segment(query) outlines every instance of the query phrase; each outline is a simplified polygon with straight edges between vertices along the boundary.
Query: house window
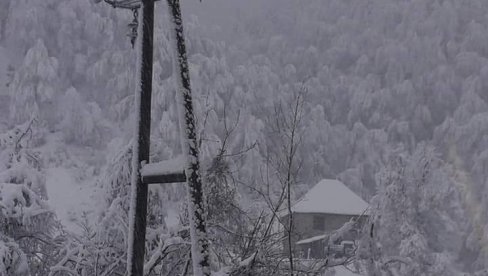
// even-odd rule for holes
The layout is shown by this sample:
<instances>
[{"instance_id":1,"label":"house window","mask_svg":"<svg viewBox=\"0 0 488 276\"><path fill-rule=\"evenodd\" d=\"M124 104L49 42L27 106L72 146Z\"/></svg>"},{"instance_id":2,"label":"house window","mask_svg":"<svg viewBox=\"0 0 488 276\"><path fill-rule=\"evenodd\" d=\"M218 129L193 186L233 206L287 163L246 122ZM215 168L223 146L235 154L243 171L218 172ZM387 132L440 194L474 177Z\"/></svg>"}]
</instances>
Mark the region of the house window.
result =
<instances>
[{"instance_id":1,"label":"house window","mask_svg":"<svg viewBox=\"0 0 488 276\"><path fill-rule=\"evenodd\" d=\"M325 230L325 218L322 216L315 215L314 217L313 215L313 229L316 230L321 230L321 231Z\"/></svg>"}]
</instances>

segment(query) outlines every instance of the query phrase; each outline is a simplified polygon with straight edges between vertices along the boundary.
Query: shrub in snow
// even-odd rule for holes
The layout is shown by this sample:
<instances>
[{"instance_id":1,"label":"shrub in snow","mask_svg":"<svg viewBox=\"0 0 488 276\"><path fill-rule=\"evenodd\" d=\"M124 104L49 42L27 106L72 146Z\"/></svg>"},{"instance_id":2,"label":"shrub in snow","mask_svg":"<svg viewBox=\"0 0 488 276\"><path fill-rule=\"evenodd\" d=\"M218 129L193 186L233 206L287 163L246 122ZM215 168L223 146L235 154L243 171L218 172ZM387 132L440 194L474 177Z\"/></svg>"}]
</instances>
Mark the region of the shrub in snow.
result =
<instances>
[{"instance_id":1,"label":"shrub in snow","mask_svg":"<svg viewBox=\"0 0 488 276\"><path fill-rule=\"evenodd\" d=\"M29 274L29 269L26 256L22 250L21 250L16 242L7 237L0 234L0 275L20 276Z\"/></svg>"}]
</instances>

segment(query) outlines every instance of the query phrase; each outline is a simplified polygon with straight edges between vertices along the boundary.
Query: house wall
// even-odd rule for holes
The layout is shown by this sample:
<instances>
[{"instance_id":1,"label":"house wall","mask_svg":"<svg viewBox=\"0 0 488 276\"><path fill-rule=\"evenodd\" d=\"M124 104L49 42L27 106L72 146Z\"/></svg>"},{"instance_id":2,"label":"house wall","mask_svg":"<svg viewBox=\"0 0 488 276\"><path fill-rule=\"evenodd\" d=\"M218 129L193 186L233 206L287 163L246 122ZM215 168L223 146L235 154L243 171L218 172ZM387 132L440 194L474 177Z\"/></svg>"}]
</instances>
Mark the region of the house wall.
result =
<instances>
[{"instance_id":1,"label":"house wall","mask_svg":"<svg viewBox=\"0 0 488 276\"><path fill-rule=\"evenodd\" d=\"M314 213L293 213L293 231L292 240L293 250L298 257L301 250L303 251L304 246L297 246L294 244L298 241L316 236L327 234L342 227L346 223L352 218L359 216L347 215L332 214ZM323 218L324 224L322 229L314 229L314 217ZM285 238L283 242L284 253L287 254L288 250L288 241L286 237L286 230L285 233ZM289 217L287 214L286 216L281 218L284 225L287 226ZM304 253L306 257L306 253L304 252Z\"/></svg>"}]
</instances>

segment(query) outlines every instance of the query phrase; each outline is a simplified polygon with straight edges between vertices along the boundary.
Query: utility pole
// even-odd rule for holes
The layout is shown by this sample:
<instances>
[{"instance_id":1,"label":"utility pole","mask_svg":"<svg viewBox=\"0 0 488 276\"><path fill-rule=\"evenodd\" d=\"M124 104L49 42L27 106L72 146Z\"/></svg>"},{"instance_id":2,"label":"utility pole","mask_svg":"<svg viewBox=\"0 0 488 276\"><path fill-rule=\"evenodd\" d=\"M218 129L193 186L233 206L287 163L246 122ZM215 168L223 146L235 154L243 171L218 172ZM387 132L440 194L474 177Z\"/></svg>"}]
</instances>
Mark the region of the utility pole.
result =
<instances>
[{"instance_id":1,"label":"utility pole","mask_svg":"<svg viewBox=\"0 0 488 276\"><path fill-rule=\"evenodd\" d=\"M131 197L129 219L129 229L127 271L129 276L143 276L144 264L147 209L148 185L143 183L141 175L141 168L143 164L149 163L150 143L151 106L153 64L154 5L154 0L142 0L140 3L137 33L138 38L135 40L137 55L135 93L136 123L133 144L131 190Z\"/></svg>"},{"instance_id":2,"label":"utility pole","mask_svg":"<svg viewBox=\"0 0 488 276\"><path fill-rule=\"evenodd\" d=\"M193 270L194 276L210 276L209 247L206 230L202 183L200 173L199 152L197 144L196 127L191 91L190 80L180 5L178 0L167 0L169 11L172 17L173 29L179 71L178 78L178 98L182 152L185 162L183 169L173 164L180 164L178 160L170 160L149 164L150 147L151 102L153 65L154 4L155 0L103 0L116 8L129 9L133 11L135 19L129 26L133 31L129 34L131 41L137 52L135 101L136 113L135 136L133 142L132 173L131 182L131 198L129 218L128 254L127 267L128 276L143 276L144 270L145 238L146 234L148 189L148 184L160 184L182 182L188 182L188 205L190 217L190 228ZM167 167L177 168L168 172Z\"/></svg>"},{"instance_id":3,"label":"utility pole","mask_svg":"<svg viewBox=\"0 0 488 276\"><path fill-rule=\"evenodd\" d=\"M193 266L193 272L195 276L210 276L210 270L207 233L206 228L205 210L203 196L202 179L201 181L199 158L199 151L196 133L196 124L195 117L193 112L194 108L192 98L189 70L180 4L179 0L167 0L171 20L173 24L172 28L173 36L173 46L177 52L177 65L179 73L177 99L180 106L180 128L183 154L187 156L186 172L188 185L189 201L188 201Z\"/></svg>"}]
</instances>

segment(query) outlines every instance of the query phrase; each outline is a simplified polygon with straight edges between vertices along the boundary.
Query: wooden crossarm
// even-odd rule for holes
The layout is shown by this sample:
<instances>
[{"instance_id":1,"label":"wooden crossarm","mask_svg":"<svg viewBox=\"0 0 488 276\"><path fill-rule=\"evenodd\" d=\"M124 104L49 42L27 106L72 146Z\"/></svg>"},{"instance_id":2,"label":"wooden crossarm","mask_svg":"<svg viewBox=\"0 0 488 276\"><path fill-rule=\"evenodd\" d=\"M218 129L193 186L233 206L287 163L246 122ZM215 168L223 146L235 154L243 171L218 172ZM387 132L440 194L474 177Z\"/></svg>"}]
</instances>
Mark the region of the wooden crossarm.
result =
<instances>
[{"instance_id":1,"label":"wooden crossarm","mask_svg":"<svg viewBox=\"0 0 488 276\"><path fill-rule=\"evenodd\" d=\"M141 0L104 0L105 2L109 4L113 7L116 8L131 9L131 10L135 9L139 9L141 5ZM160 1L158 0L154 0L154 2ZM99 2L98 0L95 1Z\"/></svg>"},{"instance_id":2,"label":"wooden crossarm","mask_svg":"<svg viewBox=\"0 0 488 276\"><path fill-rule=\"evenodd\" d=\"M181 155L169 160L165 160L158 162L146 164L142 167L141 172L142 182L145 184L162 184L171 183L186 182L187 178L184 169L185 165L185 159Z\"/></svg>"},{"instance_id":3,"label":"wooden crossarm","mask_svg":"<svg viewBox=\"0 0 488 276\"><path fill-rule=\"evenodd\" d=\"M184 171L177 173L160 174L142 175L142 182L145 184L160 184L177 183L181 183L186 182L186 175Z\"/></svg>"}]
</instances>

